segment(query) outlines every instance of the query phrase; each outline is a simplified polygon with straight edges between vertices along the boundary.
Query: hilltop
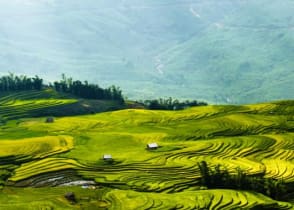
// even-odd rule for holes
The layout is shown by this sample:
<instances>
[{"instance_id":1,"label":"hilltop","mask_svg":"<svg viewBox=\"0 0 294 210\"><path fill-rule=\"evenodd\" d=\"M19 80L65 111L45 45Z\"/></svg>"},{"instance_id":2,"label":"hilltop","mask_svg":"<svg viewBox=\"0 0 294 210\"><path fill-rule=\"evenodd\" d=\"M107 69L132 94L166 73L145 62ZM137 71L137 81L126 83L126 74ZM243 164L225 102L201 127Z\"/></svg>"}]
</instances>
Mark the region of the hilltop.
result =
<instances>
[{"instance_id":1,"label":"hilltop","mask_svg":"<svg viewBox=\"0 0 294 210\"><path fill-rule=\"evenodd\" d=\"M50 88L42 90L20 91L6 91L0 93L0 121L4 122L9 120L22 118L27 117L54 116L67 116L87 114L91 114L101 112L117 110L126 108L126 106L117 101L111 100L102 100L86 99L80 98L70 94L62 93L58 92Z\"/></svg>"},{"instance_id":2,"label":"hilltop","mask_svg":"<svg viewBox=\"0 0 294 210\"><path fill-rule=\"evenodd\" d=\"M68 98L47 90L39 93L39 103L35 101L25 107L18 97L25 98L24 94L10 95L10 102L5 102L2 96L1 109L8 109L11 105L21 111L23 106L25 115L15 116L15 112L6 113L7 122L0 127L0 161L1 165L0 184L3 188L0 192L0 209L38 209L42 208L57 209L78 209L82 207L86 209L172 209L176 208L195 209L293 209L294 205L293 195L294 147L294 101L284 101L237 106L229 105L215 105L196 107L178 111L166 111L135 109L128 109L87 115L60 117L55 117L54 123L46 123L46 117L33 117L29 115L37 111L37 104L51 104L52 100L66 106L76 103L77 99ZM217 185L213 184L214 176L221 175L240 184L229 186L225 185L225 180ZM67 192L73 192L76 198L76 203L71 204L64 196ZM155 142L160 146L154 150L146 150L146 144ZM101 158L105 154L111 154L113 161L105 161ZM28 96L37 99L31 91ZM207 178L211 179L211 184L206 183ZM207 169L203 168L205 162Z\"/></svg>"}]
</instances>

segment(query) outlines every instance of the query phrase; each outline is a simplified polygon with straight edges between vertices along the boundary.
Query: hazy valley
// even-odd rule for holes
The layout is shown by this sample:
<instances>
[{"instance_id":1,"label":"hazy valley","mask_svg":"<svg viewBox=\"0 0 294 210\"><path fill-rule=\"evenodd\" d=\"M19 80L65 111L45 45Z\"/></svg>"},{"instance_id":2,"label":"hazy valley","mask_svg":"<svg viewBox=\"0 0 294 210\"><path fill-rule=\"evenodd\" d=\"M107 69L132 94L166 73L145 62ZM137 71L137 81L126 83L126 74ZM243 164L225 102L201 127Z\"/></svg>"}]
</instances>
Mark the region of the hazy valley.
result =
<instances>
[{"instance_id":1,"label":"hazy valley","mask_svg":"<svg viewBox=\"0 0 294 210\"><path fill-rule=\"evenodd\" d=\"M77 79L88 80L103 85L116 84L122 88L126 96L133 99L141 99L172 96L176 98L205 100L214 103L249 103L289 98L293 98L293 69L294 51L293 40L294 34L293 1L272 1L268 5L266 0L254 1L177 1L141 1L135 0L113 1L99 1L87 0L82 2L62 1L30 1L14 0L0 3L0 43L1 53L0 72L5 73L9 71L20 74L40 75L49 81L56 79L63 72Z\"/></svg>"}]
</instances>

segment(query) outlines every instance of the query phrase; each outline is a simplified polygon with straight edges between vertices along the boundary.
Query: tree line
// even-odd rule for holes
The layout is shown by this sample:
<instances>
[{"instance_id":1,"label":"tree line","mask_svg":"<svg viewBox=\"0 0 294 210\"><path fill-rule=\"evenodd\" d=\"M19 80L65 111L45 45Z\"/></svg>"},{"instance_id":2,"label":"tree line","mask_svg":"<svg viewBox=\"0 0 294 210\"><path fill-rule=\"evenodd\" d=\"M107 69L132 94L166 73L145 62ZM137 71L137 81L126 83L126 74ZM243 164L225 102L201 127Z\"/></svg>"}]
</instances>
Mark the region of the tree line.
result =
<instances>
[{"instance_id":1,"label":"tree line","mask_svg":"<svg viewBox=\"0 0 294 210\"><path fill-rule=\"evenodd\" d=\"M66 77L63 73L60 81L54 81L53 83L45 84L43 79L38 76L30 77L23 75L18 76L11 73L7 75L0 77L0 91L18 91L37 90L41 90L45 88L52 88L59 92L71 94L82 98L89 99L112 100L118 101L123 104L124 102L124 98L122 92L119 87L113 85L107 88L102 88L96 84L91 84L87 81L74 80L70 77ZM194 100L190 101L189 100L181 101L174 99L170 98L164 99L163 98L150 100L141 101L137 102L141 104L147 109L154 110L181 110L189 107L198 106L203 106L207 105L207 103Z\"/></svg>"},{"instance_id":2,"label":"tree line","mask_svg":"<svg viewBox=\"0 0 294 210\"><path fill-rule=\"evenodd\" d=\"M44 80L38 76L32 77L28 77L24 75L18 76L11 73L10 74L0 77L0 91L18 91L37 90L41 90L49 87L54 89L58 92L68 93L83 98L90 99L113 100L119 101L124 104L124 99L121 91L119 87L114 86L114 85L110 87L105 89L100 87L96 84L90 84L86 81L82 82L78 80L74 80L71 78L67 78L63 73L61 81L56 81L47 85L43 83Z\"/></svg>"},{"instance_id":3,"label":"tree line","mask_svg":"<svg viewBox=\"0 0 294 210\"><path fill-rule=\"evenodd\" d=\"M152 110L182 110L189 107L198 106L204 106L209 105L205 102L200 102L196 100L188 101L190 100L182 101L177 100L179 99L174 99L170 97L166 99L161 98L159 99L147 100L143 101L139 101L139 103L143 104L145 108Z\"/></svg>"},{"instance_id":4,"label":"tree line","mask_svg":"<svg viewBox=\"0 0 294 210\"><path fill-rule=\"evenodd\" d=\"M233 189L253 191L261 193L270 197L277 200L284 200L287 195L294 192L293 186L286 184L283 180L279 180L271 178L265 178L264 174L256 175L248 175L239 168L236 169L236 173L229 173L227 169L223 168L219 165L217 165L213 168L209 168L205 161L201 161L198 165L201 175L201 179L200 181L201 185L205 186L209 189L219 188L228 189Z\"/></svg>"},{"instance_id":5,"label":"tree line","mask_svg":"<svg viewBox=\"0 0 294 210\"><path fill-rule=\"evenodd\" d=\"M62 79L59 81L55 81L52 85L50 82L49 86L53 88L57 91L60 92L69 93L74 95L80 97L88 99L95 99L114 100L119 101L124 104L124 100L121 89L120 88L113 85L110 87L105 89L100 87L96 84L89 84L88 81L81 82L80 80L73 80L71 77L67 78L63 73L62 75Z\"/></svg>"},{"instance_id":6,"label":"tree line","mask_svg":"<svg viewBox=\"0 0 294 210\"><path fill-rule=\"evenodd\" d=\"M23 75L19 76L18 76L11 73L8 75L0 77L0 91L12 91L31 90L41 90L43 87L43 79L39 78L38 76L32 77L28 77Z\"/></svg>"}]
</instances>

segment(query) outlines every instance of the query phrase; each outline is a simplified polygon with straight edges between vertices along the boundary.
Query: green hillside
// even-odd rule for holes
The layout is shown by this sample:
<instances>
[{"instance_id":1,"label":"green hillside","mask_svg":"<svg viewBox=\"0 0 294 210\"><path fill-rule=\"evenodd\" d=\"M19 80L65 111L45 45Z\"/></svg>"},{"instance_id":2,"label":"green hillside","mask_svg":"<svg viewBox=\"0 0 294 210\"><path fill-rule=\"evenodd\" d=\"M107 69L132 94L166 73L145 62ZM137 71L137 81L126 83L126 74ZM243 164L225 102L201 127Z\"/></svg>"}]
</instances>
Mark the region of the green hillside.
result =
<instances>
[{"instance_id":1,"label":"green hillside","mask_svg":"<svg viewBox=\"0 0 294 210\"><path fill-rule=\"evenodd\" d=\"M145 209L294 209L293 190L294 178L294 101L286 101L238 106L226 105L218 105L192 108L181 111L154 111L131 109L88 115L65 117L56 117L53 123L45 123L45 117L33 118L29 116L30 110L36 110L38 102L30 106L16 106L20 102L14 100L14 111L5 115L7 122L0 126L0 184L2 188L0 192L0 209ZM250 185L237 188L208 187L203 184L203 174L199 165L204 161L211 170L220 166L221 171L227 171L232 178L236 176L240 170L250 178ZM72 204L63 196L68 192L74 192L77 201ZM155 150L146 150L146 144L157 142L160 147ZM11 105L2 96L1 110ZM101 160L104 154L112 155L113 161ZM54 99L67 103L74 103L74 99ZM264 186L253 186L261 180L265 180ZM23 98L28 98L32 93L21 93ZM46 101L48 105L53 103L52 99L38 99ZM257 190L245 190L244 187L251 187ZM18 116L14 113L27 113Z\"/></svg>"},{"instance_id":2,"label":"green hillside","mask_svg":"<svg viewBox=\"0 0 294 210\"><path fill-rule=\"evenodd\" d=\"M0 93L0 123L8 120L21 118L24 117L52 116L65 116L87 114L108 111L120 109L124 108L124 106L115 101L107 100L90 100L78 98L73 96L73 95L57 92L51 88L40 91L35 90L29 91L5 91Z\"/></svg>"},{"instance_id":3,"label":"green hillside","mask_svg":"<svg viewBox=\"0 0 294 210\"><path fill-rule=\"evenodd\" d=\"M142 99L162 97L170 97L184 99L197 99L215 103L249 103L285 99L293 99L294 61L294 19L293 15L294 5L293 0L249 0L245 1L193 0L150 0L146 1L132 0L86 0L79 2L68 0L61 1L47 0L32 1L18 0L0 1L0 45L1 51L0 74L6 74L8 70L18 74L35 75L46 75L46 80L55 81L62 72L82 81L91 78L91 82L105 86L117 84L124 90L124 94L132 99Z\"/></svg>"}]
</instances>

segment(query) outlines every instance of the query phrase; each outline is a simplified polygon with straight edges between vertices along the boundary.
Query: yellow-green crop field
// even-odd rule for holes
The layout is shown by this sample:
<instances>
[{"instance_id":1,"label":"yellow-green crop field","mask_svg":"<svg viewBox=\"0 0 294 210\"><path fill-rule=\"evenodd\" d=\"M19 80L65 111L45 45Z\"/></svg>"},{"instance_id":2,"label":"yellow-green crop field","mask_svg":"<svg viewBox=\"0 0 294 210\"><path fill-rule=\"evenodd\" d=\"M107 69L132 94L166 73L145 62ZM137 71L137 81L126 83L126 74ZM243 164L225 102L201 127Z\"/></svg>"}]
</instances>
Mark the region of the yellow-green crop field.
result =
<instances>
[{"instance_id":1,"label":"yellow-green crop field","mask_svg":"<svg viewBox=\"0 0 294 210\"><path fill-rule=\"evenodd\" d=\"M75 99L70 99L62 98L56 94L57 93L53 91L49 90L43 91L21 91L14 93L6 94L2 96L0 94L0 122L5 120L16 119L20 118L25 117L35 116L41 114L39 113L44 111L54 107L58 107L63 105L76 103L78 101Z\"/></svg>"},{"instance_id":2,"label":"yellow-green crop field","mask_svg":"<svg viewBox=\"0 0 294 210\"><path fill-rule=\"evenodd\" d=\"M0 126L0 175L6 173L0 192L0 209L158 209L294 209L294 194L288 194L284 200L276 200L258 192L233 189L208 189L200 184L201 174L197 163L204 161L212 168L218 164L234 175L239 168L249 176L261 176L282 181L293 188L294 178L294 101L285 101L253 105L234 106L220 105L190 108L182 111L155 111L131 109L88 115L55 118L54 123L45 123L46 118L29 118L26 111L31 108L50 104L52 99L39 102L24 99L25 102L16 101L11 104L3 98L0 102L0 116L8 119L6 123ZM74 192L78 201L72 204L63 197L66 192ZM146 150L146 144L156 142L160 147L155 150ZM103 154L111 154L113 158L112 162L102 160ZM90 188L80 183L87 181L96 187ZM15 110L8 113L4 110L14 105ZM19 118L14 117L19 114Z\"/></svg>"}]
</instances>

